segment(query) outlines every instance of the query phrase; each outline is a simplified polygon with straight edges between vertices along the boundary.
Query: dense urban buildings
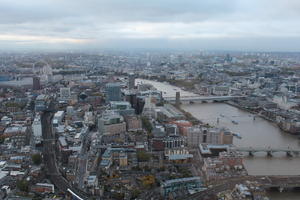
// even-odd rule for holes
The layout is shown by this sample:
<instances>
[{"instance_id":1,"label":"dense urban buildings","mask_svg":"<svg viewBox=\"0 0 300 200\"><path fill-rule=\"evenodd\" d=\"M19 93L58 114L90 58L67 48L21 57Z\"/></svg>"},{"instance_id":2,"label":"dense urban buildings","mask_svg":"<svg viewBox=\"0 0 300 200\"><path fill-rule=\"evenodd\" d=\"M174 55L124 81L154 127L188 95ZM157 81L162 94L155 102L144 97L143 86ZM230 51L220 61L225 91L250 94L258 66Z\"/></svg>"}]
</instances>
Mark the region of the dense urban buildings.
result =
<instances>
[{"instance_id":1,"label":"dense urban buildings","mask_svg":"<svg viewBox=\"0 0 300 200\"><path fill-rule=\"evenodd\" d=\"M146 1L128 0L0 0L0 200L215 200L299 200L300 178L300 21L300 0L190 0L150 0Z\"/></svg>"},{"instance_id":2,"label":"dense urban buildings","mask_svg":"<svg viewBox=\"0 0 300 200\"><path fill-rule=\"evenodd\" d=\"M300 60L298 54L289 53L255 53L183 52L145 53L140 52L136 54L116 53L108 53L103 55L66 53L58 54L1 54L0 104L1 108L0 117L0 194L2 199L29 198L54 199L76 198L81 199L237 199L265 199L273 193L268 189L275 188L281 191L300 186L297 174L280 173L272 168L259 174L260 170L251 168L251 163L257 160L269 162L300 162L297 140L300 133L299 94L298 85L300 81ZM281 135L276 136L273 131L261 131L263 122ZM250 134L260 134L261 139L266 134L270 134L265 141ZM38 61L40 70L37 74L37 64L32 67ZM225 110L234 108L235 114ZM213 113L222 105L218 114ZM65 72L72 65L72 71ZM272 143L277 136L276 142Z\"/></svg>"}]
</instances>

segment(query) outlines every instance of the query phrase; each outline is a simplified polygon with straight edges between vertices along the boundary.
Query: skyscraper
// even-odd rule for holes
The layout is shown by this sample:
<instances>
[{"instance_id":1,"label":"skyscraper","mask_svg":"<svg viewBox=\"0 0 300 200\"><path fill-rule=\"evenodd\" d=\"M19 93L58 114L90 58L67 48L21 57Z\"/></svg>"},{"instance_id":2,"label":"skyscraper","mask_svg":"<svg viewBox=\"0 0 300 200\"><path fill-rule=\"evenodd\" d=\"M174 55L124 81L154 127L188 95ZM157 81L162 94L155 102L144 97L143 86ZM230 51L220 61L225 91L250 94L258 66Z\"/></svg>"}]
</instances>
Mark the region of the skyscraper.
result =
<instances>
[{"instance_id":1,"label":"skyscraper","mask_svg":"<svg viewBox=\"0 0 300 200\"><path fill-rule=\"evenodd\" d=\"M176 104L175 102L177 108L178 107L180 106L180 92L176 92Z\"/></svg>"},{"instance_id":2,"label":"skyscraper","mask_svg":"<svg viewBox=\"0 0 300 200\"><path fill-rule=\"evenodd\" d=\"M106 84L106 100L107 102L112 101L121 101L121 87L119 83L110 83Z\"/></svg>"},{"instance_id":3,"label":"skyscraper","mask_svg":"<svg viewBox=\"0 0 300 200\"><path fill-rule=\"evenodd\" d=\"M134 89L135 85L135 77L134 73L130 73L128 77L128 88L130 89Z\"/></svg>"},{"instance_id":4,"label":"skyscraper","mask_svg":"<svg viewBox=\"0 0 300 200\"><path fill-rule=\"evenodd\" d=\"M33 78L33 90L40 90L41 89L40 78L35 76Z\"/></svg>"}]
</instances>

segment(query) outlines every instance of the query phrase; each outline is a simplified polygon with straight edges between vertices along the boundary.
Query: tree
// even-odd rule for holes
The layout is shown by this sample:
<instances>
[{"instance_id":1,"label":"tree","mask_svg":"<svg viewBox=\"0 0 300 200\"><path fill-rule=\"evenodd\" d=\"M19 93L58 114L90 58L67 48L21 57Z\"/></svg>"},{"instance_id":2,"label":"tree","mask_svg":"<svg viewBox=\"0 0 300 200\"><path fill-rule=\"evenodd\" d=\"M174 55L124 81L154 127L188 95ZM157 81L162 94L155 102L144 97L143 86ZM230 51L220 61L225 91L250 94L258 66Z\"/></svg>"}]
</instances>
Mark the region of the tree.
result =
<instances>
[{"instance_id":1,"label":"tree","mask_svg":"<svg viewBox=\"0 0 300 200\"><path fill-rule=\"evenodd\" d=\"M136 199L141 193L141 191L137 189L133 189L131 193L131 199Z\"/></svg>"},{"instance_id":2,"label":"tree","mask_svg":"<svg viewBox=\"0 0 300 200\"><path fill-rule=\"evenodd\" d=\"M112 194L113 199L122 200L124 199L125 194L120 192L117 192Z\"/></svg>"},{"instance_id":3,"label":"tree","mask_svg":"<svg viewBox=\"0 0 300 200\"><path fill-rule=\"evenodd\" d=\"M154 186L156 182L155 177L152 175L147 175L143 177L142 178L142 183L145 188L150 188Z\"/></svg>"},{"instance_id":4,"label":"tree","mask_svg":"<svg viewBox=\"0 0 300 200\"><path fill-rule=\"evenodd\" d=\"M139 162L143 162L151 160L150 159L151 155L147 153L144 151L138 151L137 154L137 158Z\"/></svg>"},{"instance_id":5,"label":"tree","mask_svg":"<svg viewBox=\"0 0 300 200\"><path fill-rule=\"evenodd\" d=\"M40 165L42 161L42 158L40 154L33 154L32 156L32 160L35 165Z\"/></svg>"},{"instance_id":6,"label":"tree","mask_svg":"<svg viewBox=\"0 0 300 200\"><path fill-rule=\"evenodd\" d=\"M19 180L17 183L17 187L20 191L27 192L28 192L29 188L29 185L27 181L25 180Z\"/></svg>"},{"instance_id":7,"label":"tree","mask_svg":"<svg viewBox=\"0 0 300 200\"><path fill-rule=\"evenodd\" d=\"M147 132L151 133L152 129L152 125L148 118L144 117L141 118L142 122L143 128L147 130Z\"/></svg>"},{"instance_id":8,"label":"tree","mask_svg":"<svg viewBox=\"0 0 300 200\"><path fill-rule=\"evenodd\" d=\"M3 144L5 140L5 137L1 136L0 137L0 144Z\"/></svg>"}]
</instances>

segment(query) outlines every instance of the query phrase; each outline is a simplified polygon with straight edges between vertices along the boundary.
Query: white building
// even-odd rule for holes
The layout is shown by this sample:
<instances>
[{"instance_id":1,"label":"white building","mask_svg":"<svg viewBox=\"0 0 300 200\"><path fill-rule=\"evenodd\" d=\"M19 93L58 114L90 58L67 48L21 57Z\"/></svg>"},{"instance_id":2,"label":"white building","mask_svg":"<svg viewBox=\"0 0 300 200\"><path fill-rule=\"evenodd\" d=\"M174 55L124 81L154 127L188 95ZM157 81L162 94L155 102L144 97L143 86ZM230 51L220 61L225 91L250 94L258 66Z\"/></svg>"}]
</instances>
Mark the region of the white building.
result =
<instances>
[{"instance_id":1,"label":"white building","mask_svg":"<svg viewBox=\"0 0 300 200\"><path fill-rule=\"evenodd\" d=\"M3 116L1 119L1 124L6 125L7 125L11 124L12 120L13 119L7 116Z\"/></svg>"},{"instance_id":2,"label":"white building","mask_svg":"<svg viewBox=\"0 0 300 200\"><path fill-rule=\"evenodd\" d=\"M35 144L40 143L42 138L42 131L41 120L40 115L37 115L34 120L32 124L33 135L34 137Z\"/></svg>"},{"instance_id":3,"label":"white building","mask_svg":"<svg viewBox=\"0 0 300 200\"><path fill-rule=\"evenodd\" d=\"M68 116L72 116L74 113L74 107L72 106L67 106L66 111Z\"/></svg>"},{"instance_id":4,"label":"white building","mask_svg":"<svg viewBox=\"0 0 300 200\"><path fill-rule=\"evenodd\" d=\"M64 111L57 111L54 115L53 119L55 119L59 121L59 122L63 122L62 121L64 117Z\"/></svg>"},{"instance_id":5,"label":"white building","mask_svg":"<svg viewBox=\"0 0 300 200\"><path fill-rule=\"evenodd\" d=\"M142 115L148 117L149 119L154 118L156 119L156 111L155 109L156 107L154 103L152 103L152 96L150 95L149 97L145 97L145 103L142 113Z\"/></svg>"},{"instance_id":6,"label":"white building","mask_svg":"<svg viewBox=\"0 0 300 200\"><path fill-rule=\"evenodd\" d=\"M91 125L95 124L95 118L93 114L93 112L85 112L84 119L85 124Z\"/></svg>"}]
</instances>

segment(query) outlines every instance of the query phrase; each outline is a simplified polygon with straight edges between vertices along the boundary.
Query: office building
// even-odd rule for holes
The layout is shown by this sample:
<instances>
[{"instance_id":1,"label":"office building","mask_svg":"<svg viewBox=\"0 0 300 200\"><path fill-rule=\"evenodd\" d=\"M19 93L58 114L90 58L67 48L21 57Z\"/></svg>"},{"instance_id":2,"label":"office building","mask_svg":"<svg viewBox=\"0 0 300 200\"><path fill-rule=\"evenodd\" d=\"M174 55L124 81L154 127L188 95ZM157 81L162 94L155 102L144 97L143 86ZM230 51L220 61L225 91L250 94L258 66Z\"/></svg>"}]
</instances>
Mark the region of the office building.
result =
<instances>
[{"instance_id":1,"label":"office building","mask_svg":"<svg viewBox=\"0 0 300 200\"><path fill-rule=\"evenodd\" d=\"M110 104L110 109L113 110L118 111L122 116L131 115L135 114L135 110L131 107L130 103L126 101L111 101Z\"/></svg>"},{"instance_id":2,"label":"office building","mask_svg":"<svg viewBox=\"0 0 300 200\"><path fill-rule=\"evenodd\" d=\"M231 132L227 130L215 128L209 128L198 126L192 126L194 127L189 127L187 130L187 142L189 147L198 147L200 143L213 144L232 144L233 140L233 136Z\"/></svg>"},{"instance_id":3,"label":"office building","mask_svg":"<svg viewBox=\"0 0 300 200\"><path fill-rule=\"evenodd\" d=\"M49 96L42 94L38 96L35 101L35 111L43 111L47 109L49 105L50 101L50 100Z\"/></svg>"},{"instance_id":4,"label":"office building","mask_svg":"<svg viewBox=\"0 0 300 200\"><path fill-rule=\"evenodd\" d=\"M40 78L38 77L33 77L33 90L40 90L41 89Z\"/></svg>"},{"instance_id":5,"label":"office building","mask_svg":"<svg viewBox=\"0 0 300 200\"><path fill-rule=\"evenodd\" d=\"M128 88L130 89L134 89L135 85L135 75L132 73L130 73L128 77Z\"/></svg>"},{"instance_id":6,"label":"office building","mask_svg":"<svg viewBox=\"0 0 300 200\"><path fill-rule=\"evenodd\" d=\"M114 111L110 111L103 113L102 117L98 120L98 125L99 133L103 135L114 135L126 132L126 123L124 122L124 118L118 113Z\"/></svg>"},{"instance_id":7,"label":"office building","mask_svg":"<svg viewBox=\"0 0 300 200\"><path fill-rule=\"evenodd\" d=\"M121 87L119 83L110 83L106 84L106 98L107 102L112 101L119 101L123 100L121 98Z\"/></svg>"},{"instance_id":8,"label":"office building","mask_svg":"<svg viewBox=\"0 0 300 200\"><path fill-rule=\"evenodd\" d=\"M64 120L65 112L63 111L58 111L54 114L52 122L53 126L53 127L57 127L62 124L63 118Z\"/></svg>"}]
</instances>

